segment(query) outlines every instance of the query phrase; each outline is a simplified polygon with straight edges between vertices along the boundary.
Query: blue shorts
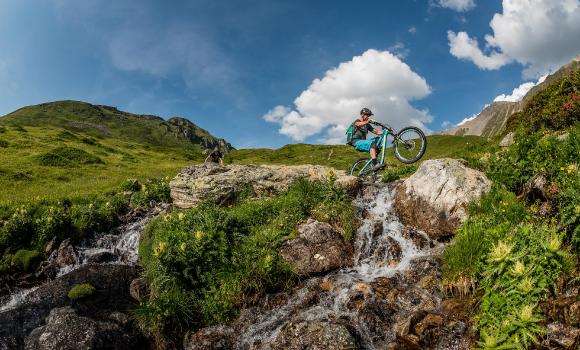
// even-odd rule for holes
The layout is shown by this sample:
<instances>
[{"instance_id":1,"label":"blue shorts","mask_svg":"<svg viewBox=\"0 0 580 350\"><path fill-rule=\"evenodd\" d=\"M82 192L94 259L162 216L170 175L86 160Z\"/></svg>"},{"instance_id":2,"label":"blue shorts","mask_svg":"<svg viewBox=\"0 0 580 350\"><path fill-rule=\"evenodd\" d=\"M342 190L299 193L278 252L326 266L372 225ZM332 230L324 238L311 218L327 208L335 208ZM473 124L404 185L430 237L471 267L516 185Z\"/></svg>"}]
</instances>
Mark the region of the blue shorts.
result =
<instances>
[{"instance_id":1,"label":"blue shorts","mask_svg":"<svg viewBox=\"0 0 580 350\"><path fill-rule=\"evenodd\" d=\"M354 143L354 146L357 151L365 152L369 152L372 144L377 142L378 141L378 137L377 137L366 140L359 140Z\"/></svg>"}]
</instances>

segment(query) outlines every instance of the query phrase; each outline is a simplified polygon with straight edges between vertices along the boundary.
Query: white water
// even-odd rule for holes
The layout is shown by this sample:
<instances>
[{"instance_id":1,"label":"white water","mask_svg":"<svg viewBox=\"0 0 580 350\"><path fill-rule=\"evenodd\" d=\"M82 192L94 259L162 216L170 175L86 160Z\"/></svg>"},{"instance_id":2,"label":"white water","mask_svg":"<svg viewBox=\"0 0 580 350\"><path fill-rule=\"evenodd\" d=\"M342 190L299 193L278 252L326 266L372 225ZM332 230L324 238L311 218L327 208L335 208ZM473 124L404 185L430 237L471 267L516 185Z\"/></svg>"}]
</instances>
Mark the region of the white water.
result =
<instances>
[{"instance_id":1,"label":"white water","mask_svg":"<svg viewBox=\"0 0 580 350\"><path fill-rule=\"evenodd\" d=\"M358 319L357 313L349 310L348 304L352 299L353 295L371 293L368 283L380 277L389 277L406 270L414 259L432 254L429 248L421 249L402 235L403 226L399 221L393 210L394 190L386 187L377 190L371 200L360 197L355 204L368 213L356 235L353 267L328 275L325 279L331 286L329 292L319 296L316 304L305 308L310 298L309 294L322 279L316 278L308 280L303 288L292 294L285 304L259 316L258 321L249 326L241 336L236 349L270 349L270 344L275 340L281 329L287 322L314 321L329 321L346 318L352 326L353 323L365 349L376 349L372 337L368 332L366 322ZM372 226L375 220L380 220L384 226L382 232L373 237ZM397 242L400 248L400 260L393 253Z\"/></svg>"}]
</instances>

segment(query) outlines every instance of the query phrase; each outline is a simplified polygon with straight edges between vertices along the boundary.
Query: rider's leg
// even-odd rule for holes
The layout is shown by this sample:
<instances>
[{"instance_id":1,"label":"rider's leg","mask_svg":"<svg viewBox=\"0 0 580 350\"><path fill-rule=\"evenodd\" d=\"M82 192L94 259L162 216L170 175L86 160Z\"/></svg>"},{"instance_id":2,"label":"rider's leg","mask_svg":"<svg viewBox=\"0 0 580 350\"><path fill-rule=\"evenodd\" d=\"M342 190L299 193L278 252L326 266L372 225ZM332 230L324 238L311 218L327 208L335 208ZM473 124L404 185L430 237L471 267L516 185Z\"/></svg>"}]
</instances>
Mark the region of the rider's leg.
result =
<instances>
[{"instance_id":1,"label":"rider's leg","mask_svg":"<svg viewBox=\"0 0 580 350\"><path fill-rule=\"evenodd\" d=\"M375 148L370 148L370 154L373 164L376 164L376 160L377 152Z\"/></svg>"}]
</instances>

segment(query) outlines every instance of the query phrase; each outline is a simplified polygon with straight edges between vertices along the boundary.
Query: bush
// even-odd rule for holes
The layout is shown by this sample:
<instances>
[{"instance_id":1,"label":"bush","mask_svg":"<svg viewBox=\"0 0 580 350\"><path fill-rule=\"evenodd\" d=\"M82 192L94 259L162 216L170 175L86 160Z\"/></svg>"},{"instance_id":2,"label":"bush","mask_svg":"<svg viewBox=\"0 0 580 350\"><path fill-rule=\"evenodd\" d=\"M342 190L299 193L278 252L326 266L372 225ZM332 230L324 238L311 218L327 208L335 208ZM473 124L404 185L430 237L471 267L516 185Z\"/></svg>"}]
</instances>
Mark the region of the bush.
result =
<instances>
[{"instance_id":1,"label":"bush","mask_svg":"<svg viewBox=\"0 0 580 350\"><path fill-rule=\"evenodd\" d=\"M6 132L6 128L4 126L0 126L0 134L5 133Z\"/></svg>"},{"instance_id":2,"label":"bush","mask_svg":"<svg viewBox=\"0 0 580 350\"><path fill-rule=\"evenodd\" d=\"M0 148L5 148L9 147L10 144L7 141L0 139Z\"/></svg>"},{"instance_id":3,"label":"bush","mask_svg":"<svg viewBox=\"0 0 580 350\"><path fill-rule=\"evenodd\" d=\"M152 336L160 336L162 329L186 329L225 322L236 316L241 306L251 304L266 293L283 290L294 284L297 277L278 254L278 248L284 238L293 235L298 224L317 212L321 219L327 219L347 236L352 236L357 224L355 213L350 199L343 190L335 186L332 179L323 183L300 180L293 184L284 194L270 199L258 200L248 199L228 208L220 207L210 202L188 211L177 211L153 220L142 234L139 249L140 260L155 297L139 307L135 314L142 328Z\"/></svg>"},{"instance_id":4,"label":"bush","mask_svg":"<svg viewBox=\"0 0 580 350\"><path fill-rule=\"evenodd\" d=\"M34 235L33 218L32 216L33 208L29 206L21 206L14 210L11 216L2 223L0 229L0 252L8 248L16 247L16 248L28 245L31 242Z\"/></svg>"},{"instance_id":5,"label":"bush","mask_svg":"<svg viewBox=\"0 0 580 350\"><path fill-rule=\"evenodd\" d=\"M57 202L52 205L47 205L41 206L35 211L33 227L34 227L35 235L33 241L35 247L42 248L46 244L53 239L60 241L70 236L74 231L69 211L64 202Z\"/></svg>"},{"instance_id":6,"label":"bush","mask_svg":"<svg viewBox=\"0 0 580 350\"><path fill-rule=\"evenodd\" d=\"M35 158L40 165L46 166L63 167L73 167L81 165L94 164L104 164L104 162L98 157L83 150L72 147L65 146L54 149L46 153L40 155Z\"/></svg>"},{"instance_id":7,"label":"bush","mask_svg":"<svg viewBox=\"0 0 580 350\"><path fill-rule=\"evenodd\" d=\"M126 191L136 192L141 190L141 185L138 179L127 179L120 185L121 190Z\"/></svg>"},{"instance_id":8,"label":"bush","mask_svg":"<svg viewBox=\"0 0 580 350\"><path fill-rule=\"evenodd\" d=\"M119 216L127 211L128 207L127 201L121 194L102 198L96 198L88 203L74 205L71 209L71 218L77 234L79 238L99 232L104 232L109 230L120 223Z\"/></svg>"},{"instance_id":9,"label":"bush","mask_svg":"<svg viewBox=\"0 0 580 350\"><path fill-rule=\"evenodd\" d=\"M162 179L154 180L151 179L146 181L141 187L139 192L134 193L131 199L132 206L137 207L147 207L152 200L158 203L171 203L169 182L167 177Z\"/></svg>"},{"instance_id":10,"label":"bush","mask_svg":"<svg viewBox=\"0 0 580 350\"><path fill-rule=\"evenodd\" d=\"M44 259L43 254L35 250L29 250L21 249L16 252L12 257L12 265L13 265L22 271L26 272L30 272L31 268L38 262Z\"/></svg>"},{"instance_id":11,"label":"bush","mask_svg":"<svg viewBox=\"0 0 580 350\"><path fill-rule=\"evenodd\" d=\"M87 283L83 284L77 284L72 287L69 291L67 295L70 300L76 300L88 297L92 295L96 292L96 289L90 284Z\"/></svg>"}]
</instances>

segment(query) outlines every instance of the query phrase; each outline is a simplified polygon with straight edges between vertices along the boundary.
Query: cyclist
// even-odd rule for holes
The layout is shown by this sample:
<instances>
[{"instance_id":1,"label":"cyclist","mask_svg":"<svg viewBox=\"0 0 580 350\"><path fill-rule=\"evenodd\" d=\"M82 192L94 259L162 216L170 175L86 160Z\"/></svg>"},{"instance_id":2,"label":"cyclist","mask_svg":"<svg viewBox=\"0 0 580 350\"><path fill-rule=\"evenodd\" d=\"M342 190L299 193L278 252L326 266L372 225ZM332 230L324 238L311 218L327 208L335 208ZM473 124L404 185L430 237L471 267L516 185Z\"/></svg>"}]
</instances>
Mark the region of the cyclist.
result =
<instances>
[{"instance_id":1,"label":"cyclist","mask_svg":"<svg viewBox=\"0 0 580 350\"><path fill-rule=\"evenodd\" d=\"M204 162L209 162L216 163L220 165L223 165L223 154L219 149L218 147L215 147L205 160Z\"/></svg>"},{"instance_id":2,"label":"cyclist","mask_svg":"<svg viewBox=\"0 0 580 350\"><path fill-rule=\"evenodd\" d=\"M364 152L369 152L372 160L374 171L378 170L383 166L379 163L377 163L378 145L378 136L367 140L367 134L369 131L376 135L381 135L382 132L376 129L369 123L373 122L370 118L373 114L371 110L365 107L360 112L360 117L355 120L353 124L353 131L351 144L357 151Z\"/></svg>"}]
</instances>

